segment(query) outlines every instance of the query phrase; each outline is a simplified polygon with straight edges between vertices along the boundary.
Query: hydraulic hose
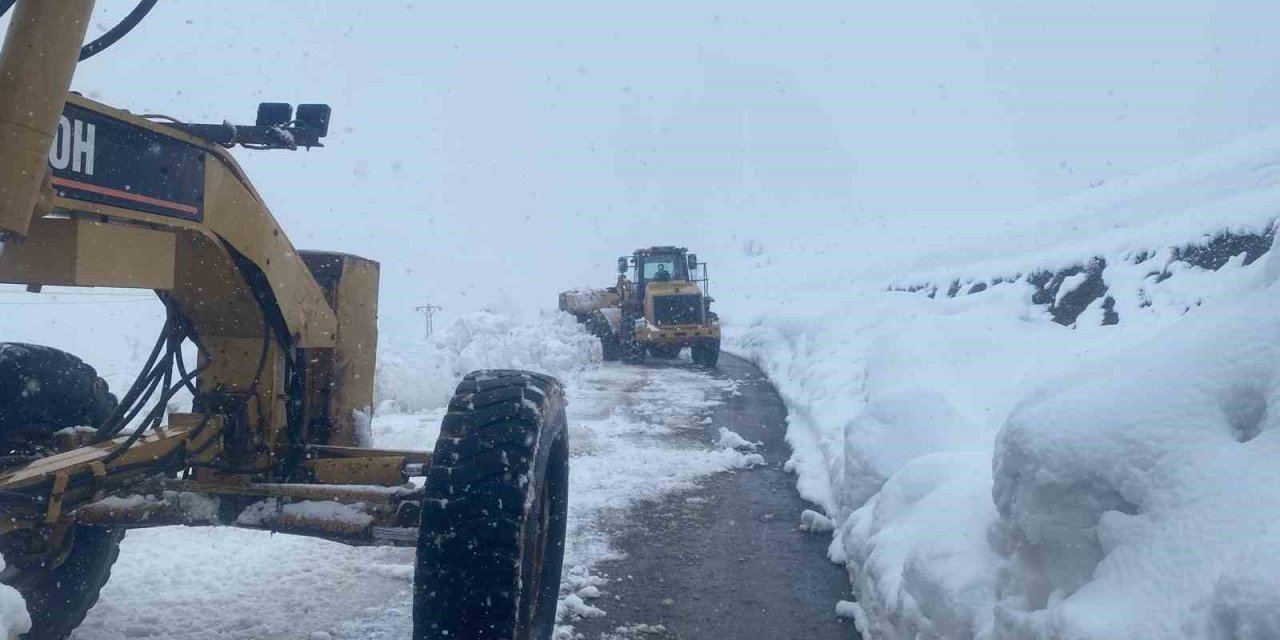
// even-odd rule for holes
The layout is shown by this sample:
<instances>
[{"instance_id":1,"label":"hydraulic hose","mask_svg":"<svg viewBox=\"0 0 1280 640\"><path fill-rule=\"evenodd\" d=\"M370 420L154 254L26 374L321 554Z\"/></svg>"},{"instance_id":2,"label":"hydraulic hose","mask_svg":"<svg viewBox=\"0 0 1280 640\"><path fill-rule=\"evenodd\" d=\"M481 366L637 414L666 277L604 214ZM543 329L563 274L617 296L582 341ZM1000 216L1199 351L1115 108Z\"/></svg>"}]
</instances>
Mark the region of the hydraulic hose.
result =
<instances>
[{"instance_id":1,"label":"hydraulic hose","mask_svg":"<svg viewBox=\"0 0 1280 640\"><path fill-rule=\"evenodd\" d=\"M121 39L136 27L154 7L158 0L141 0L125 18L111 29L98 38L81 48L79 61L84 61L111 46ZM0 14L4 14L2 8L0 8Z\"/></svg>"}]
</instances>

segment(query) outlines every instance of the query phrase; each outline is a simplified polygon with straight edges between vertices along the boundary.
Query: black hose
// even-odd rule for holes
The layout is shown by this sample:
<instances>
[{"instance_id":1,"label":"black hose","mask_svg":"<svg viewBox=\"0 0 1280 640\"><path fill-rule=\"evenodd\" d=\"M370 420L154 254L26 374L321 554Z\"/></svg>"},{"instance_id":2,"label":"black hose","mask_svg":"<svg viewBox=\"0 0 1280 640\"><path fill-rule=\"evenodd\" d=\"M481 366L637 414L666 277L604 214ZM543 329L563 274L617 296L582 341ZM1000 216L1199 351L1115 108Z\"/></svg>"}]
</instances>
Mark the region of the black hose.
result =
<instances>
[{"instance_id":1,"label":"black hose","mask_svg":"<svg viewBox=\"0 0 1280 640\"><path fill-rule=\"evenodd\" d=\"M197 440L213 417L213 414L205 413L197 427L190 433L189 440ZM195 450L187 453L191 456L198 456L210 447L216 439L210 438Z\"/></svg>"},{"instance_id":2,"label":"black hose","mask_svg":"<svg viewBox=\"0 0 1280 640\"><path fill-rule=\"evenodd\" d=\"M167 389L157 402L151 412L135 430L130 434L128 438L114 449L107 456L102 459L102 464L108 464L124 453L147 431L153 426L158 425L162 419L168 403L183 387L184 382L188 379L193 379L204 371L198 368L177 384Z\"/></svg>"},{"instance_id":3,"label":"black hose","mask_svg":"<svg viewBox=\"0 0 1280 640\"><path fill-rule=\"evenodd\" d=\"M150 376L151 379L150 384L146 391L138 400L127 414L121 419L108 436L108 439L117 435L129 424L133 421L150 400L156 390L160 385L162 378L161 373L161 369L157 368Z\"/></svg>"},{"instance_id":4,"label":"black hose","mask_svg":"<svg viewBox=\"0 0 1280 640\"><path fill-rule=\"evenodd\" d=\"M84 61L111 46L121 39L136 27L156 5L158 0L141 0L136 7L120 22L97 39L82 47L78 61ZM4 10L0 10L1 16Z\"/></svg>"},{"instance_id":5,"label":"black hose","mask_svg":"<svg viewBox=\"0 0 1280 640\"><path fill-rule=\"evenodd\" d=\"M102 460L103 464L108 464L127 451L144 434L162 421L165 408L174 395L185 388L193 388L192 383L207 367L198 367L189 373L180 373L180 379L170 387L169 378L173 361L180 360L181 339L171 339L169 349L163 362L151 375L158 380L163 378L165 382L165 391L149 413L127 438ZM246 398L255 397L267 363L270 346L270 326L267 316L263 313L263 343L257 367ZM206 415L193 431L193 438L201 434L212 416ZM144 400L132 413L130 420L145 403ZM147 394L148 399L155 387L154 382ZM176 336L181 332L179 328L169 335ZM208 443L195 453L203 452ZM128 419L121 424L128 424ZM175 320L174 327L178 326Z\"/></svg>"},{"instance_id":6,"label":"black hose","mask_svg":"<svg viewBox=\"0 0 1280 640\"><path fill-rule=\"evenodd\" d=\"M173 321L174 310L166 303L166 317L165 322L151 353L134 383L120 400L112 413L98 428L96 439L100 441L108 439L118 431L117 425L125 414L129 412L138 400L138 396L149 383L154 374L154 369L156 361L168 339Z\"/></svg>"},{"instance_id":7,"label":"black hose","mask_svg":"<svg viewBox=\"0 0 1280 640\"><path fill-rule=\"evenodd\" d=\"M286 374L288 379L288 398L285 406L287 434L290 447L282 458L279 473L287 481L293 480L293 472L299 468L304 451L303 446L303 429L302 418L303 388L305 376L305 359L301 350L297 349L293 358L287 360Z\"/></svg>"},{"instance_id":8,"label":"black hose","mask_svg":"<svg viewBox=\"0 0 1280 640\"><path fill-rule=\"evenodd\" d=\"M187 370L184 357L179 346L179 349L176 353L176 364L179 377L184 379L187 375ZM198 391L194 383L195 382L189 382L186 387L193 397L193 403L195 397L198 396Z\"/></svg>"}]
</instances>

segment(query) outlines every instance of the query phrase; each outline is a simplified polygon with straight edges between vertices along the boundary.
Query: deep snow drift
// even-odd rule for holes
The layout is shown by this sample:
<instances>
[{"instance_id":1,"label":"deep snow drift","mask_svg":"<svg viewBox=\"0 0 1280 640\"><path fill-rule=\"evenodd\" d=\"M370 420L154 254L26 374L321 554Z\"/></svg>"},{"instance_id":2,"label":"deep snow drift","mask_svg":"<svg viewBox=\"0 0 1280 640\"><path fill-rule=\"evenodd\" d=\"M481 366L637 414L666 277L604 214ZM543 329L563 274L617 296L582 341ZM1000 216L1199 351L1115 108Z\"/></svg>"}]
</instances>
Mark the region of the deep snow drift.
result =
<instances>
[{"instance_id":1,"label":"deep snow drift","mask_svg":"<svg viewBox=\"0 0 1280 640\"><path fill-rule=\"evenodd\" d=\"M756 359L785 397L799 488L836 522L831 558L847 563L865 619L877 637L1264 638L1280 634L1274 543L1280 530L1280 500L1273 497L1277 387L1277 274L1280 259L1251 252L1203 260L1214 236L1230 231L1266 248L1280 185L1280 132L1267 132L1195 159L1024 213L945 221L925 216L827 234L806 245L774 247L749 238L717 293L734 349ZM1065 323L1054 307L1073 295L1087 302ZM1235 243L1211 244L1231 255Z\"/></svg>"}]
</instances>

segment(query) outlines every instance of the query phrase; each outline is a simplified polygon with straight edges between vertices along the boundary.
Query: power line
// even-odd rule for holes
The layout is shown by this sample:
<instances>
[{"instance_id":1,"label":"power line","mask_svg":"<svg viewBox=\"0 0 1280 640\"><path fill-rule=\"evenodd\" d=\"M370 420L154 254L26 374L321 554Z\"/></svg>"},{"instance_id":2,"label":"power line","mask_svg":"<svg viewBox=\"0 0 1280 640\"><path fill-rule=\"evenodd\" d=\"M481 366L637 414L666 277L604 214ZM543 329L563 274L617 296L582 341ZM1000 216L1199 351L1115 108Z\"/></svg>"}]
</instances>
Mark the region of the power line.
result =
<instances>
[{"instance_id":1,"label":"power line","mask_svg":"<svg viewBox=\"0 0 1280 640\"><path fill-rule=\"evenodd\" d=\"M414 307L413 309L423 314L425 319L425 338L430 338L433 332L433 318L434 314L443 308L437 305L428 304Z\"/></svg>"}]
</instances>

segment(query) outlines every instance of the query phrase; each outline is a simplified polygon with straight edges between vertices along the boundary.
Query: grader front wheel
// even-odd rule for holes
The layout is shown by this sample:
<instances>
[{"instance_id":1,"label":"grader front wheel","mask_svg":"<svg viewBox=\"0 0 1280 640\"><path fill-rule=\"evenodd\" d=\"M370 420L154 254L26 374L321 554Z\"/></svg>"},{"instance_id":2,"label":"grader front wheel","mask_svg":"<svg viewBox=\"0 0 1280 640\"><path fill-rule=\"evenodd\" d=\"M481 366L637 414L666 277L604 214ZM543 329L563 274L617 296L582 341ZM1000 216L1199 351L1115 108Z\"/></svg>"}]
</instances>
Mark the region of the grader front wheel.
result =
<instances>
[{"instance_id":1,"label":"grader front wheel","mask_svg":"<svg viewBox=\"0 0 1280 640\"><path fill-rule=\"evenodd\" d=\"M96 426L107 419L117 402L94 369L69 353L43 346L0 342L0 455L21 458L37 457L51 452L55 431L75 426ZM19 529L0 537L0 548L7 565L0 575L0 581L17 589L23 596L32 619L32 629L23 637L27 640L63 640L79 624L96 601L118 555L123 530L76 525L56 544L47 539L45 530Z\"/></svg>"},{"instance_id":2,"label":"grader front wheel","mask_svg":"<svg viewBox=\"0 0 1280 640\"><path fill-rule=\"evenodd\" d=\"M442 426L428 477L422 506L414 590L414 639L547 640L553 634L563 558L568 496L568 449L563 393L555 378L522 371L481 371L467 376L457 389Z\"/></svg>"}]
</instances>

